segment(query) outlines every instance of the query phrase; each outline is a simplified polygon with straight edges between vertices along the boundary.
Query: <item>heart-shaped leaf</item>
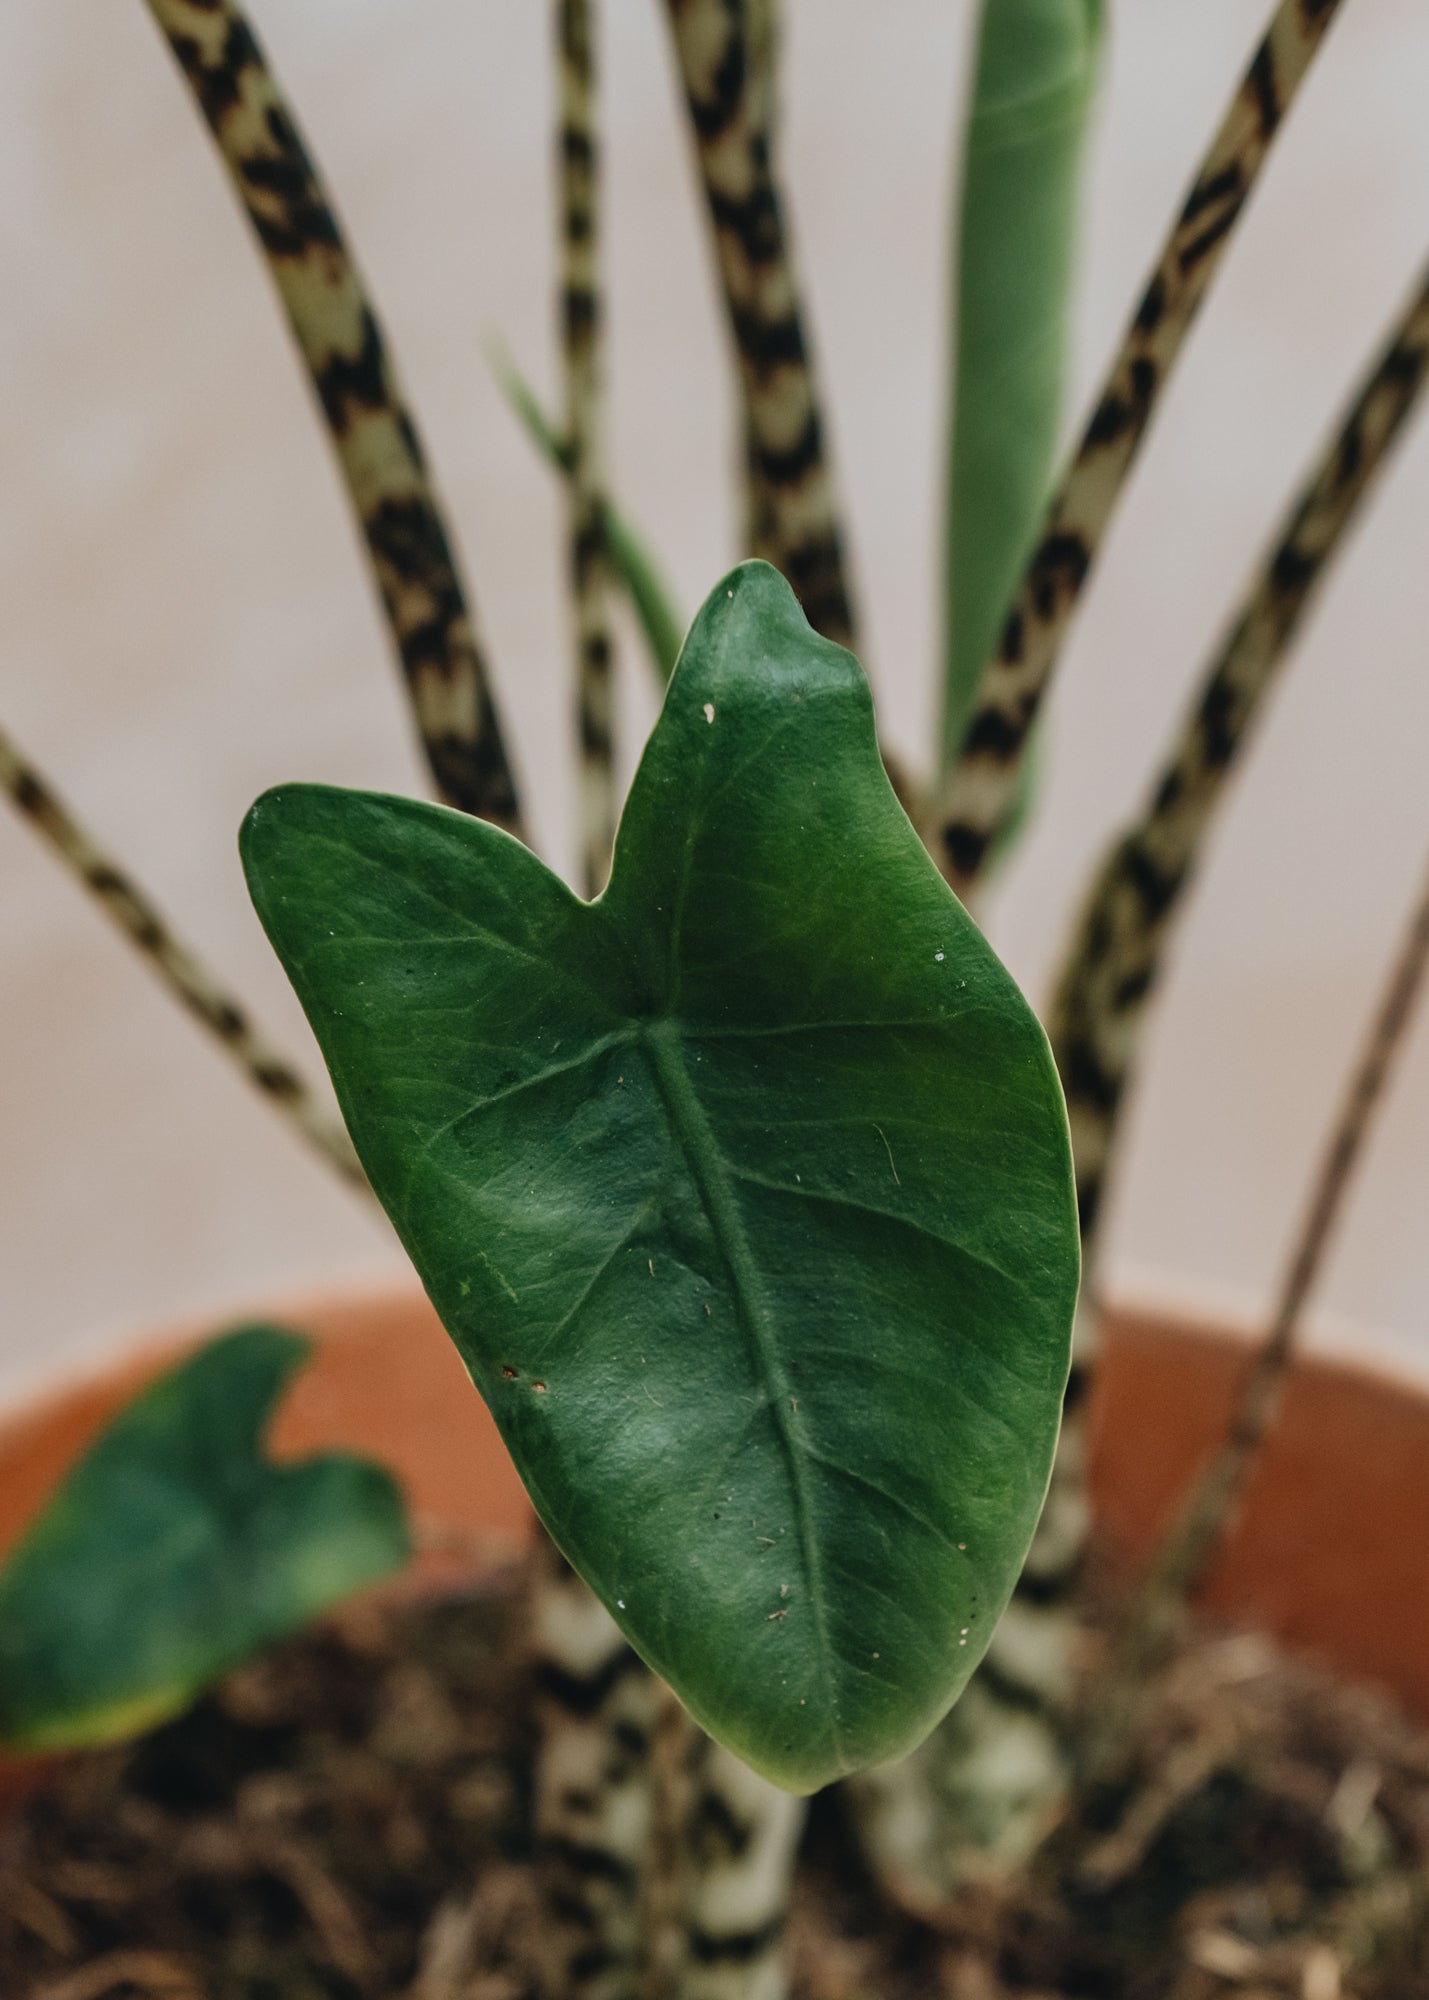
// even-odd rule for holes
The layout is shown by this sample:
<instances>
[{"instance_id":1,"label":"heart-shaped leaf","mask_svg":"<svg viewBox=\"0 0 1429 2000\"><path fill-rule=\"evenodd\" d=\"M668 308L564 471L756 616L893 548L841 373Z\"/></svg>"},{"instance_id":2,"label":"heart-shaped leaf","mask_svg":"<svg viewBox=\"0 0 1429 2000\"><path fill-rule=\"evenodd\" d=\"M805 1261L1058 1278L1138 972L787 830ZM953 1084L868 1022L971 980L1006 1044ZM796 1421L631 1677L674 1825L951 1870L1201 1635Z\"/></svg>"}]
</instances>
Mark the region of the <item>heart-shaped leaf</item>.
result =
<instances>
[{"instance_id":1,"label":"heart-shaped leaf","mask_svg":"<svg viewBox=\"0 0 1429 2000\"><path fill-rule=\"evenodd\" d=\"M0 1572L0 1742L45 1751L110 1742L138 1733L184 1710L204 1687L243 1659L300 1628L344 1597L404 1566L410 1552L401 1498L390 1475L375 1464L339 1454L278 1466L262 1457L261 1440L272 1406L309 1349L305 1338L259 1325L224 1335L166 1373L117 1416L82 1457Z\"/></svg>"},{"instance_id":2,"label":"heart-shaped leaf","mask_svg":"<svg viewBox=\"0 0 1429 2000\"><path fill-rule=\"evenodd\" d=\"M504 832L430 804L305 786L270 792L249 815L242 846L254 901L322 1043L358 1151L555 1539L701 1724L774 1781L800 1792L909 1748L938 1720L967 1678L1012 1587L1044 1495L1066 1369L1078 1257L1065 1112L1044 1036L1011 980L937 874L885 780L864 676L850 654L812 635L783 579L756 563L726 577L696 619L627 803L607 892L588 906Z\"/></svg>"}]
</instances>

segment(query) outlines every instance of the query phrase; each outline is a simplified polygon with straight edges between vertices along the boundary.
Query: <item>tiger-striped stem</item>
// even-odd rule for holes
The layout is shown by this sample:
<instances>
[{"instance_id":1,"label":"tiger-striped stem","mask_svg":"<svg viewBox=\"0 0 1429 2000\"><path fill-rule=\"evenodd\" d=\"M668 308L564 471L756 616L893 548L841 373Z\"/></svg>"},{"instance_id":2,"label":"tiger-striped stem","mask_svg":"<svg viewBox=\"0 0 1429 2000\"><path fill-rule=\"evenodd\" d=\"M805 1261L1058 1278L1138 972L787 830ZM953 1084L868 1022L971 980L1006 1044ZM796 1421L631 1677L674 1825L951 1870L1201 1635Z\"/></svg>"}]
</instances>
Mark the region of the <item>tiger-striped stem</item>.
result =
<instances>
[{"instance_id":1,"label":"tiger-striped stem","mask_svg":"<svg viewBox=\"0 0 1429 2000\"><path fill-rule=\"evenodd\" d=\"M1014 799L1021 759L1075 609L1157 403L1278 131L1341 0L1280 0L1162 251L1068 471L1061 482L976 697L963 745L943 788L929 845L958 894L971 896Z\"/></svg>"},{"instance_id":2,"label":"tiger-striped stem","mask_svg":"<svg viewBox=\"0 0 1429 2000\"><path fill-rule=\"evenodd\" d=\"M543 1536L530 1583L539 1720L533 1791L538 1870L545 1909L543 1989L549 2000L634 2000L647 1973L652 1836L651 1743L658 1724L659 1688L601 1604ZM614 778L611 649L608 613L609 556L604 514L601 421L601 294L599 280L599 184L595 28L591 0L556 0L556 46L559 89L557 180L560 222L560 323L564 386L564 432L559 441L566 488L578 739L582 868L587 894L598 894L608 873L617 809Z\"/></svg>"},{"instance_id":3,"label":"tiger-striped stem","mask_svg":"<svg viewBox=\"0 0 1429 2000\"><path fill-rule=\"evenodd\" d=\"M640 2000L682 2000L685 1990L687 1944L686 1917L691 1887L687 1833L694 1805L695 1771L704 1739L672 1690L658 1681L650 1766L650 1838L643 1913L645 1959Z\"/></svg>"},{"instance_id":4,"label":"tiger-striped stem","mask_svg":"<svg viewBox=\"0 0 1429 2000\"><path fill-rule=\"evenodd\" d=\"M771 153L773 35L767 0L667 0L674 43L714 233L718 267L739 367L749 480L748 513L754 553L783 570L816 630L844 645L855 645L854 623L844 565L842 532L793 263Z\"/></svg>"},{"instance_id":5,"label":"tiger-striped stem","mask_svg":"<svg viewBox=\"0 0 1429 2000\"><path fill-rule=\"evenodd\" d=\"M1155 1560L1120 1633L1110 1686L1100 1689L1084 1778L1089 1785L1105 1784L1122 1776L1143 1689L1175 1647L1187 1607L1232 1521L1258 1455L1276 1417L1307 1304L1320 1273L1429 968L1429 876L1427 872L1343 1098L1288 1263L1269 1332L1248 1365L1225 1438L1200 1475Z\"/></svg>"},{"instance_id":6,"label":"tiger-striped stem","mask_svg":"<svg viewBox=\"0 0 1429 2000\"><path fill-rule=\"evenodd\" d=\"M604 516L601 414L603 301L600 283L599 135L597 122L595 21L592 0L556 0L559 89L560 320L564 379L570 577L575 649L583 863L587 892L593 896L605 885L618 810L613 757L612 665L608 602L609 562Z\"/></svg>"},{"instance_id":7,"label":"tiger-striped stem","mask_svg":"<svg viewBox=\"0 0 1429 2000\"><path fill-rule=\"evenodd\" d=\"M804 1802L776 1789L703 1735L635 1656L609 1615L543 1536L532 1560L529 1595L537 1732L535 1787L536 1853L544 1903L542 2000L650 2000L657 1994L688 2000L784 2000L783 1938L795 1852L805 1815Z\"/></svg>"},{"instance_id":8,"label":"tiger-striped stem","mask_svg":"<svg viewBox=\"0 0 1429 2000\"><path fill-rule=\"evenodd\" d=\"M678 2000L785 2000L784 1936L796 1851L806 1816L806 1802L776 1789L723 1748L702 1737L698 1741L693 1801L686 1835L689 1852L683 1974Z\"/></svg>"},{"instance_id":9,"label":"tiger-striped stem","mask_svg":"<svg viewBox=\"0 0 1429 2000\"><path fill-rule=\"evenodd\" d=\"M785 572L814 628L843 645L856 646L839 513L772 155L779 26L777 0L667 0L675 47L714 233L717 261L738 362L745 469L745 523L749 548ZM806 1813L801 1802L774 1791L713 1745L707 1753L691 1826L693 1849L685 1987L689 2000L778 2000L785 1990L782 1936L797 1843ZM900 798L911 799L905 779L892 773Z\"/></svg>"},{"instance_id":10,"label":"tiger-striped stem","mask_svg":"<svg viewBox=\"0 0 1429 2000\"><path fill-rule=\"evenodd\" d=\"M1084 1288L1092 1285L1099 1219L1120 1113L1180 908L1235 763L1283 664L1308 603L1411 413L1429 372L1429 273L1426 269L1406 310L1368 373L1232 621L1228 636L1206 674L1141 816L1113 844L1096 876L1056 985L1049 1029L1068 1103L1084 1246Z\"/></svg>"},{"instance_id":11,"label":"tiger-striped stem","mask_svg":"<svg viewBox=\"0 0 1429 2000\"><path fill-rule=\"evenodd\" d=\"M1084 1297L1056 1467L1036 1540L1010 1611L1021 1623L1019 1659L999 1659L1002 1631L970 1692L906 1773L873 1774L860 1805L866 1847L881 1876L910 1904L936 1902L949 1891L963 1864L957 1840L1018 1858L1035 1842L1072 1774L1066 1693L1074 1683L1077 1643L1076 1589L1090 1520L1085 1473L1087 1401L1097 1342L1096 1262L1105 1183L1121 1109L1177 916L1233 765L1284 662L1306 605L1417 402L1429 370L1429 278L1425 273L1251 585L1137 823L1118 839L1098 873L1057 985L1049 1029L1067 1097L1083 1234ZM1050 1697L1040 1705L1031 1663L1038 1663Z\"/></svg>"},{"instance_id":12,"label":"tiger-striped stem","mask_svg":"<svg viewBox=\"0 0 1429 2000\"><path fill-rule=\"evenodd\" d=\"M9 734L0 729L0 788L98 903L178 1001L210 1031L229 1058L346 1181L370 1194L369 1185L342 1124L321 1107L300 1075L253 1024L246 1011L171 930L152 901L83 828L37 768L25 758Z\"/></svg>"},{"instance_id":13,"label":"tiger-striped stem","mask_svg":"<svg viewBox=\"0 0 1429 2000\"><path fill-rule=\"evenodd\" d=\"M657 1706L657 1683L630 1648L609 1614L543 1535L533 1550L529 1594L537 1740L534 1779L536 1868L543 1895L540 1984L543 2000L638 2000L644 1959L644 1889L651 1830L649 1764Z\"/></svg>"},{"instance_id":14,"label":"tiger-striped stem","mask_svg":"<svg viewBox=\"0 0 1429 2000\"><path fill-rule=\"evenodd\" d=\"M1047 1567L1041 1582L1048 1617L1070 1594L1079 1564L1088 1512L1082 1468L1089 1383L1096 1359L1098 1231L1120 1118L1177 920L1233 769L1283 665L1314 592L1347 534L1429 378L1429 274L1426 269L1402 315L1363 380L1230 624L1229 633L1204 677L1140 818L1115 841L1097 873L1056 986L1048 1027L1068 1103L1083 1242L1083 1306L1059 1453L1042 1530L1061 1541L1062 1560Z\"/></svg>"},{"instance_id":15,"label":"tiger-striped stem","mask_svg":"<svg viewBox=\"0 0 1429 2000\"><path fill-rule=\"evenodd\" d=\"M1023 1578L969 1693L905 1774L874 1775L864 1807L865 1841L880 1873L908 1904L936 1902L970 1864L1022 1858L1038 1839L1070 1778L1068 1698L1075 1684L1078 1579L1090 1522L1085 1473L1088 1392L1096 1351L1096 1255L1103 1188L1119 1111L1183 892L1214 819L1231 766L1283 661L1307 602L1407 419L1429 371L1429 279L1427 273L1328 447L1248 593L1139 822L1117 841L1100 872L1058 984L1049 1027L1068 1102L1083 1235L1083 1304L1053 1482Z\"/></svg>"},{"instance_id":16,"label":"tiger-striped stem","mask_svg":"<svg viewBox=\"0 0 1429 2000\"><path fill-rule=\"evenodd\" d=\"M421 740L442 798L520 834L519 813L513 779L481 652L439 502L382 331L309 151L249 23L233 0L147 0L208 124L267 261L312 384L347 487L398 652Z\"/></svg>"},{"instance_id":17,"label":"tiger-striped stem","mask_svg":"<svg viewBox=\"0 0 1429 2000\"><path fill-rule=\"evenodd\" d=\"M1083 1303L1053 1482L1024 1575L983 1667L963 1701L903 1776L874 1774L864 1808L866 1844L881 1875L906 1903L927 1905L944 1897L970 1859L1020 1859L1035 1844L1071 1775L1068 1720L1078 1641L1077 1586L1090 1523L1085 1471L1088 1392L1096 1355L1096 1254L1104 1184L1120 1109L1174 923L1233 763L1283 662L1307 602L1410 414L1429 370L1429 277L1428 272L1365 380L1242 604L1226 642L1209 670L1141 819L1115 843L1098 876L1058 984L1049 1028L1068 1102L1083 1235Z\"/></svg>"},{"instance_id":18,"label":"tiger-striped stem","mask_svg":"<svg viewBox=\"0 0 1429 2000\"><path fill-rule=\"evenodd\" d=\"M718 266L738 362L746 475L746 525L751 552L773 562L790 580L814 629L847 646L856 643L839 514L771 149L776 103L777 0L667 0L675 47L714 233ZM795 1851L806 1808L749 1773L735 1758L705 1745L690 1825L686 1947L681 1992L686 2000L779 2000L785 1989L782 1939Z\"/></svg>"},{"instance_id":19,"label":"tiger-striped stem","mask_svg":"<svg viewBox=\"0 0 1429 2000\"><path fill-rule=\"evenodd\" d=\"M767 131L771 154L777 145L777 123L779 111L778 70L781 24L777 0L748 0L748 52L752 122ZM769 506L767 484L761 472L759 443L752 427L746 398L742 414L742 465L743 546L753 554L769 549L778 530Z\"/></svg>"},{"instance_id":20,"label":"tiger-striped stem","mask_svg":"<svg viewBox=\"0 0 1429 2000\"><path fill-rule=\"evenodd\" d=\"M699 1731L668 1690L661 1690L652 1757L651 1849L645 1909L645 1973L640 2000L784 2000L787 1990L784 1942L796 1850L806 1817L805 1802L777 1789Z\"/></svg>"}]
</instances>

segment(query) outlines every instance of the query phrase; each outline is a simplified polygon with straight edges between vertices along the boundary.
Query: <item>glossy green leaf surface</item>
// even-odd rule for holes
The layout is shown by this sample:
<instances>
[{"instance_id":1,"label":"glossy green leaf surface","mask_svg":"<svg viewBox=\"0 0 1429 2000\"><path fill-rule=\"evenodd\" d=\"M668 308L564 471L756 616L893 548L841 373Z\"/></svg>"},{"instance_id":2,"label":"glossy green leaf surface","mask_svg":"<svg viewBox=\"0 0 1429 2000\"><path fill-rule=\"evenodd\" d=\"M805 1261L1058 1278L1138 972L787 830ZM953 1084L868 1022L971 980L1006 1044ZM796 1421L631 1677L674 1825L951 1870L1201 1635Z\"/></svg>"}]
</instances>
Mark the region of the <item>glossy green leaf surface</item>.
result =
<instances>
[{"instance_id":1,"label":"glossy green leaf surface","mask_svg":"<svg viewBox=\"0 0 1429 2000\"><path fill-rule=\"evenodd\" d=\"M945 564L945 676L942 729L944 768L958 753L978 686L1041 524L1058 445L1077 242L1082 161L1094 103L1103 25L1103 0L983 0L965 140L955 242L956 292Z\"/></svg>"},{"instance_id":2,"label":"glossy green leaf surface","mask_svg":"<svg viewBox=\"0 0 1429 2000\"><path fill-rule=\"evenodd\" d=\"M802 1791L909 1748L939 1720L969 1675L1015 1579L1045 1492L1067 1363L1079 1255L1064 1111L1046 1040L1019 993L926 855L883 774L867 684L853 656L814 635L778 573L751 562L720 583L695 621L625 806L607 892L588 906L504 832L426 803L298 785L260 799L244 828L243 855L256 905L322 1043L358 1151L556 1541L704 1727L777 1783Z\"/></svg>"},{"instance_id":3,"label":"glossy green leaf surface","mask_svg":"<svg viewBox=\"0 0 1429 2000\"><path fill-rule=\"evenodd\" d=\"M262 1456L261 1439L276 1399L309 1350L306 1339L272 1327L254 1326L230 1332L166 1372L113 1420L73 1469L0 1572L0 1742L29 1749L61 1749L120 1740L178 1714L211 1682L243 1659L301 1627L345 1596L403 1567L410 1553L402 1501L391 1477L376 1465L340 1454L276 1466Z\"/></svg>"}]
</instances>

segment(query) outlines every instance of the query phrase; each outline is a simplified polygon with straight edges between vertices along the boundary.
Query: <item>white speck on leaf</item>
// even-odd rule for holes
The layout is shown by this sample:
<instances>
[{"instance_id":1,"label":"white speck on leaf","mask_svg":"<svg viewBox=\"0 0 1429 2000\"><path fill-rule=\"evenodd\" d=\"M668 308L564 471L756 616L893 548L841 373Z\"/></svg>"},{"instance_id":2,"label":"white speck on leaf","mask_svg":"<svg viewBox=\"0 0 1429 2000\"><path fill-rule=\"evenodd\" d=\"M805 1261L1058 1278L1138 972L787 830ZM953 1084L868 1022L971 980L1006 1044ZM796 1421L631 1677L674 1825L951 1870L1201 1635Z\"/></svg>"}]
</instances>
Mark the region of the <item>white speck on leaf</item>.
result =
<instances>
[{"instance_id":1,"label":"white speck on leaf","mask_svg":"<svg viewBox=\"0 0 1429 2000\"><path fill-rule=\"evenodd\" d=\"M703 713L708 724L713 724L715 717L715 709L712 703L707 702L703 706Z\"/></svg>"},{"instance_id":2,"label":"white speck on leaf","mask_svg":"<svg viewBox=\"0 0 1429 2000\"><path fill-rule=\"evenodd\" d=\"M945 961L945 953L940 950L934 954L935 961L941 963Z\"/></svg>"},{"instance_id":3,"label":"white speck on leaf","mask_svg":"<svg viewBox=\"0 0 1429 2000\"><path fill-rule=\"evenodd\" d=\"M624 1600L617 1599L617 1607L622 1609L626 1608Z\"/></svg>"}]
</instances>

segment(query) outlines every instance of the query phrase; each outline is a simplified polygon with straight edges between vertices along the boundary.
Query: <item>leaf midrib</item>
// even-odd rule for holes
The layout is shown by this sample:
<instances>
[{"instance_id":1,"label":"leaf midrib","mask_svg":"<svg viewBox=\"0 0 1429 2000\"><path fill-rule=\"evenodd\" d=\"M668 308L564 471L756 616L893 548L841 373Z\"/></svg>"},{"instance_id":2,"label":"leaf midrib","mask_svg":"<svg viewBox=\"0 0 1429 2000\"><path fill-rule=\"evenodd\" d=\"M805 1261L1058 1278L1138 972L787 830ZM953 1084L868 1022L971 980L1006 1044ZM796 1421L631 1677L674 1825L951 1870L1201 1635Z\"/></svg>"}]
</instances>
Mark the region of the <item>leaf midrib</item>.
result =
<instances>
[{"instance_id":1,"label":"leaf midrib","mask_svg":"<svg viewBox=\"0 0 1429 2000\"><path fill-rule=\"evenodd\" d=\"M662 1019L643 1023L641 1035L660 1097L693 1179L729 1277L732 1295L759 1374L788 1467L832 1744L838 1763L845 1763L833 1684L823 1564L814 1530L810 1457L793 1424L793 1388L774 1334L774 1322L755 1255L748 1240L728 1166L686 1066L682 1036L676 1021Z\"/></svg>"}]
</instances>

